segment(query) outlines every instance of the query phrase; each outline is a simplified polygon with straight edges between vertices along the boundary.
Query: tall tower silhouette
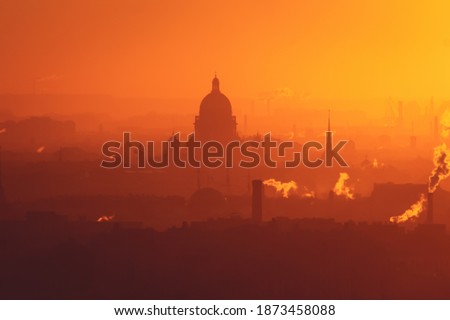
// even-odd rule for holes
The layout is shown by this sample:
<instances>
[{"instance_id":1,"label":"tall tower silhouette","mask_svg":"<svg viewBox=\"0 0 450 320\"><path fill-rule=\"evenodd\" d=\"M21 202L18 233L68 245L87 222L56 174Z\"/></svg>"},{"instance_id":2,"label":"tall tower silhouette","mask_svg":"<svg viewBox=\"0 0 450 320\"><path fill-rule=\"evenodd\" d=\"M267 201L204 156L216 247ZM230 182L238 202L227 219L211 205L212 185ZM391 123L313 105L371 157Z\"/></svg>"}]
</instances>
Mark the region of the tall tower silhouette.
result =
<instances>
[{"instance_id":1,"label":"tall tower silhouette","mask_svg":"<svg viewBox=\"0 0 450 320\"><path fill-rule=\"evenodd\" d=\"M331 130L331 112L329 108L328 113L328 124L326 134L326 156L327 154L326 160L326 164L327 166L331 166L332 164L332 159L328 157L329 153L332 149L332 136L333 134Z\"/></svg>"},{"instance_id":2,"label":"tall tower silhouette","mask_svg":"<svg viewBox=\"0 0 450 320\"><path fill-rule=\"evenodd\" d=\"M330 116L330 108L328 111L328 130L326 131L331 132Z\"/></svg>"},{"instance_id":3,"label":"tall tower silhouette","mask_svg":"<svg viewBox=\"0 0 450 320\"><path fill-rule=\"evenodd\" d=\"M261 222L262 220L262 212L263 190L263 184L262 180L253 180L252 183L252 216L253 220L257 222Z\"/></svg>"}]
</instances>

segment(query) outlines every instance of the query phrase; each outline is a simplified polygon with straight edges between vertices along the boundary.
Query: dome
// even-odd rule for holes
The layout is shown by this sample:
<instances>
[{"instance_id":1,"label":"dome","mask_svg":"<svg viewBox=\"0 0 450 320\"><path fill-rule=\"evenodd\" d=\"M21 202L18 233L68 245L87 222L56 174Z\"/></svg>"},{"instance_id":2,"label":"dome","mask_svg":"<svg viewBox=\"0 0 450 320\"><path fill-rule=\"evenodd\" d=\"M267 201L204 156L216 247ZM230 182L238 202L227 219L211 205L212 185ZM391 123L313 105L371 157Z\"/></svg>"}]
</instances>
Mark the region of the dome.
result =
<instances>
[{"instance_id":1,"label":"dome","mask_svg":"<svg viewBox=\"0 0 450 320\"><path fill-rule=\"evenodd\" d=\"M221 116L225 116L229 117L232 116L232 109L231 104L229 100L225 95L220 92L212 92L204 97L200 105L200 109L199 113L200 117L207 117L211 115L215 117Z\"/></svg>"},{"instance_id":2,"label":"dome","mask_svg":"<svg viewBox=\"0 0 450 320\"><path fill-rule=\"evenodd\" d=\"M204 97L200 104L199 115L195 117L195 134L197 139L201 141L213 140L220 141L225 143L236 138L236 117L232 115L232 107L230 101L224 94L220 92L219 79L215 76L212 81L212 91Z\"/></svg>"},{"instance_id":3,"label":"dome","mask_svg":"<svg viewBox=\"0 0 450 320\"><path fill-rule=\"evenodd\" d=\"M188 210L192 218L202 219L206 219L216 217L224 216L227 211L227 203L225 198L218 190L211 188L202 188L193 193L188 202Z\"/></svg>"},{"instance_id":4,"label":"dome","mask_svg":"<svg viewBox=\"0 0 450 320\"><path fill-rule=\"evenodd\" d=\"M200 117L208 116L219 117L223 116L228 117L232 116L232 109L231 104L228 98L224 94L220 92L220 86L219 79L215 76L212 81L212 91L203 98L200 105L200 109L199 113Z\"/></svg>"}]
</instances>

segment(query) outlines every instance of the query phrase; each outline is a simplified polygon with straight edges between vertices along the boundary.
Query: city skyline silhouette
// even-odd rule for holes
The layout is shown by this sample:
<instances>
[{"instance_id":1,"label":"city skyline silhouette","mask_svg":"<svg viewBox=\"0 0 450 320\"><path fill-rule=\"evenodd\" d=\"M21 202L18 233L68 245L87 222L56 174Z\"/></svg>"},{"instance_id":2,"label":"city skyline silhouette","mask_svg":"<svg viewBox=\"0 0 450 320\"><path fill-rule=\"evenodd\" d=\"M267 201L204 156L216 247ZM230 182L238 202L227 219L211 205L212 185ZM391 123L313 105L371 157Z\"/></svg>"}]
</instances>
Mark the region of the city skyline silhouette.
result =
<instances>
[{"instance_id":1,"label":"city skyline silhouette","mask_svg":"<svg viewBox=\"0 0 450 320\"><path fill-rule=\"evenodd\" d=\"M375 4L290 2L239 4L233 1L219 4L202 1L189 4L179 1L158 4L146 1L107 3L102 1L56 2L2 2L0 36L6 49L0 52L0 251L1 299L441 299L450 299L450 179L450 149L450 98L447 87L449 70L446 4L381 2Z\"/></svg>"}]
</instances>

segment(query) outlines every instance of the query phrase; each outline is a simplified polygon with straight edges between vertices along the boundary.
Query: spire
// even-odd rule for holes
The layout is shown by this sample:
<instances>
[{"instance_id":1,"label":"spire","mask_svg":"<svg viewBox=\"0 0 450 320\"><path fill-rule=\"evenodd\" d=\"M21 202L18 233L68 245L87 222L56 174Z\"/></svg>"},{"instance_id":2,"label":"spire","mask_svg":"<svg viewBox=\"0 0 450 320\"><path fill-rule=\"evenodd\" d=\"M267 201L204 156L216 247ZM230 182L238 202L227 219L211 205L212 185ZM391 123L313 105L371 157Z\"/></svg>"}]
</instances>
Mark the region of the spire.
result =
<instances>
[{"instance_id":1,"label":"spire","mask_svg":"<svg viewBox=\"0 0 450 320\"><path fill-rule=\"evenodd\" d=\"M328 131L330 132L331 131L330 118L330 109L328 109Z\"/></svg>"},{"instance_id":2,"label":"spire","mask_svg":"<svg viewBox=\"0 0 450 320\"><path fill-rule=\"evenodd\" d=\"M212 81L212 89L213 93L215 91L219 92L220 91L219 84L219 79L217 78L217 74L215 71L215 75Z\"/></svg>"}]
</instances>

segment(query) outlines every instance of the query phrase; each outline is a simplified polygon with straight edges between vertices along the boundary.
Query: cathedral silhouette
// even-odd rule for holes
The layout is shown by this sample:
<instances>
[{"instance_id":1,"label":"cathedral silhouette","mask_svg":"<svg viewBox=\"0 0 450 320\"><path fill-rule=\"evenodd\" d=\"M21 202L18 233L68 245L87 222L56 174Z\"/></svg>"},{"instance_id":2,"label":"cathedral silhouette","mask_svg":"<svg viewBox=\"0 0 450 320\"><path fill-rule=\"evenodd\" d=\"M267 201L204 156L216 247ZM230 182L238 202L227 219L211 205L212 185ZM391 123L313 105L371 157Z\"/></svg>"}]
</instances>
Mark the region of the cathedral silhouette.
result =
<instances>
[{"instance_id":1,"label":"cathedral silhouette","mask_svg":"<svg viewBox=\"0 0 450 320\"><path fill-rule=\"evenodd\" d=\"M195 132L196 140L203 141L215 140L224 143L226 143L237 138L236 131L236 118L232 113L232 107L228 98L220 91L219 80L215 74L215 76L212 81L212 91L204 97L200 104L199 115L195 117Z\"/></svg>"}]
</instances>

